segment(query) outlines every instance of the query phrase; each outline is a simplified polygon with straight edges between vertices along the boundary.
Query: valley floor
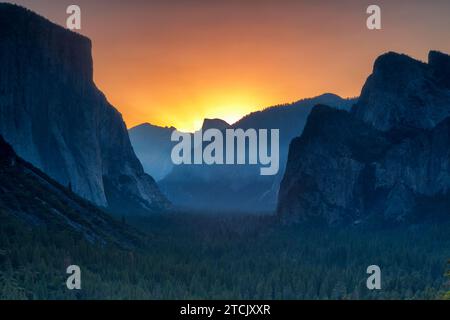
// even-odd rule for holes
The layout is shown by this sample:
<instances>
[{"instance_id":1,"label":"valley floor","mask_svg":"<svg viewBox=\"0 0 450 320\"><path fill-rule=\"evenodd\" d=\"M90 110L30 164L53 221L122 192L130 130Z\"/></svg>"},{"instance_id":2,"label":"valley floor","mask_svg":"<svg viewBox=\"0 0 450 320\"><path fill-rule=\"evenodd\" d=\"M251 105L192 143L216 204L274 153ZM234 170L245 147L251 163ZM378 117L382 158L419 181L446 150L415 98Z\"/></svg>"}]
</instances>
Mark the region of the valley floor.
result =
<instances>
[{"instance_id":1,"label":"valley floor","mask_svg":"<svg viewBox=\"0 0 450 320\"><path fill-rule=\"evenodd\" d=\"M379 230L302 228L298 226L281 226L270 216L233 215L229 217L204 215L190 213L128 219L121 222L139 228L143 233L144 246L133 251L94 245L85 241L76 234L28 228L13 219L1 215L0 234L0 299L439 299L447 289L444 276L450 256L450 224L412 226ZM70 291L66 289L66 267L70 264L80 265L82 272L82 291ZM382 271L382 290L372 292L366 288L367 266L379 265Z\"/></svg>"}]
</instances>

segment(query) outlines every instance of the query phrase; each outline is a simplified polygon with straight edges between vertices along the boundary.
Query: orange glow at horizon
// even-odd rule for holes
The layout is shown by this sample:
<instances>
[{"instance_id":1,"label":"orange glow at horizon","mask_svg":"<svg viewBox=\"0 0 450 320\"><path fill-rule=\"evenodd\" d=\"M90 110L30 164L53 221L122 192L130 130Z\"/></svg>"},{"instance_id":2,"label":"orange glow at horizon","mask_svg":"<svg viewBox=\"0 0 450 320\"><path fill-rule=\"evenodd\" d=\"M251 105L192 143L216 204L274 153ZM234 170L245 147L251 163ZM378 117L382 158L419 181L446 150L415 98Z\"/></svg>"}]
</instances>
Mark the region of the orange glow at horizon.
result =
<instances>
[{"instance_id":1,"label":"orange glow at horizon","mask_svg":"<svg viewBox=\"0 0 450 320\"><path fill-rule=\"evenodd\" d=\"M117 0L77 0L82 12L82 33L92 39L95 81L111 103L121 112L129 128L145 122L161 126L173 126L182 131L198 130L205 118L219 118L232 123L249 113L274 105L291 102L329 92L345 97L358 96L377 56L387 51L397 51L425 60L430 49L450 52L450 44L447 40L450 27L450 2L441 0L428 1L414 0L381 0L383 31L369 31L366 27L366 9L371 1L359 0L246 0L170 0L131 0L126 2ZM67 16L65 12L71 0L18 0L11 1L29 8L63 26Z\"/></svg>"}]
</instances>

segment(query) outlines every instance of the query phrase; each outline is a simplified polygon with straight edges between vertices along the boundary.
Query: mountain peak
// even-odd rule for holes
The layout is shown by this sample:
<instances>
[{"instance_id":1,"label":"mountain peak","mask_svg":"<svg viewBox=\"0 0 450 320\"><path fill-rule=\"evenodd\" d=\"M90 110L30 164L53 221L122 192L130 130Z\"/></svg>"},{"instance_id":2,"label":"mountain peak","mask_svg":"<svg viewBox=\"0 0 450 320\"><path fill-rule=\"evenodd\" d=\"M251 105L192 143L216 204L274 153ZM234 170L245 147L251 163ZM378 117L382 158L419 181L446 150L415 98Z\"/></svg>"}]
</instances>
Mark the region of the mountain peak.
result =
<instances>
[{"instance_id":1,"label":"mountain peak","mask_svg":"<svg viewBox=\"0 0 450 320\"><path fill-rule=\"evenodd\" d=\"M395 76L400 74L415 72L417 69L426 68L426 63L422 62L411 57L405 54L396 53L391 51L384 54L380 56L376 59L374 64L373 73L382 73Z\"/></svg>"},{"instance_id":2,"label":"mountain peak","mask_svg":"<svg viewBox=\"0 0 450 320\"><path fill-rule=\"evenodd\" d=\"M224 130L228 128L230 128L230 124L229 124L225 121L221 119L216 118L214 119L207 119L209 118L205 119L204 120L202 127L202 130L215 129Z\"/></svg>"},{"instance_id":3,"label":"mountain peak","mask_svg":"<svg viewBox=\"0 0 450 320\"><path fill-rule=\"evenodd\" d=\"M167 130L171 131L176 130L176 128L172 126L160 126L151 124L151 123L146 122L141 124L140 124L133 127L129 129L129 131L140 130L152 129L161 130Z\"/></svg>"},{"instance_id":4,"label":"mountain peak","mask_svg":"<svg viewBox=\"0 0 450 320\"><path fill-rule=\"evenodd\" d=\"M19 19L19 21L23 21L25 18L30 23L36 25L46 25L50 24L53 27L67 33L70 33L79 38L91 43L91 40L87 37L72 30L66 28L49 20L48 19L29 9L20 5L12 3L0 3L0 14L3 14L10 19L4 19L4 22L10 22L8 21Z\"/></svg>"},{"instance_id":5,"label":"mountain peak","mask_svg":"<svg viewBox=\"0 0 450 320\"><path fill-rule=\"evenodd\" d=\"M54 63L53 66L64 72L67 82L71 84L81 84L91 86L93 83L93 72L92 43L89 38L58 25L30 10L14 4L0 3L0 50L5 51L11 50L11 46L17 45L18 50L17 54L21 55L28 51L33 54L32 58L36 66L42 66L48 63L48 55L57 56L61 59L60 63Z\"/></svg>"},{"instance_id":6,"label":"mountain peak","mask_svg":"<svg viewBox=\"0 0 450 320\"><path fill-rule=\"evenodd\" d=\"M434 50L432 50L429 52L428 59L430 65L437 62L444 62L449 63L450 59L450 55L447 54L440 51Z\"/></svg>"},{"instance_id":7,"label":"mountain peak","mask_svg":"<svg viewBox=\"0 0 450 320\"><path fill-rule=\"evenodd\" d=\"M428 59L430 68L432 69L433 76L438 83L448 89L450 89L450 55L437 51L430 51Z\"/></svg>"},{"instance_id":8,"label":"mountain peak","mask_svg":"<svg viewBox=\"0 0 450 320\"><path fill-rule=\"evenodd\" d=\"M326 93L322 94L311 99L318 99L322 100L329 99L338 100L342 100L343 98L336 94L332 93Z\"/></svg>"},{"instance_id":9,"label":"mountain peak","mask_svg":"<svg viewBox=\"0 0 450 320\"><path fill-rule=\"evenodd\" d=\"M375 62L373 72L368 78L363 88L358 102L352 110L359 118L381 130L386 131L396 128L418 128L429 129L434 127L441 121L450 115L450 96L448 92L450 85L450 57L437 51L430 51L428 64L414 59L406 55L393 52L389 52L379 57Z\"/></svg>"}]
</instances>

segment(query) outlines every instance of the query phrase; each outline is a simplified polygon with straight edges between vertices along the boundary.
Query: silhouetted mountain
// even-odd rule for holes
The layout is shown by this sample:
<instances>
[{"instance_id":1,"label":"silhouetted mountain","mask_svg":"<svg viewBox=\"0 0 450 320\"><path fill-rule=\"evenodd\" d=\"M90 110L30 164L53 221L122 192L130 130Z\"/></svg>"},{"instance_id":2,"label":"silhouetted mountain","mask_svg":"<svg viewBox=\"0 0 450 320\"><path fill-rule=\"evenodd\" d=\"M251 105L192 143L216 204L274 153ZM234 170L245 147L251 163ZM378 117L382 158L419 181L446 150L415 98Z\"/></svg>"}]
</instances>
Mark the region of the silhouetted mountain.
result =
<instances>
[{"instance_id":1,"label":"silhouetted mountain","mask_svg":"<svg viewBox=\"0 0 450 320\"><path fill-rule=\"evenodd\" d=\"M229 127L234 129L241 128L245 130L252 128L257 129L280 129L280 169L277 176L260 176L259 165L216 165L212 166L204 165L178 166L165 178L160 183L161 188L172 202L179 206L221 211L228 210L255 211L274 211L276 208L277 194L287 158L289 144L291 140L302 132L306 120L314 105L321 103L327 103L339 109L349 110L357 99L343 99L333 94L325 94L314 98L301 100L295 103L271 107L262 111L251 113ZM228 125L219 119L213 121L205 121L204 127L222 130Z\"/></svg>"},{"instance_id":2,"label":"silhouetted mountain","mask_svg":"<svg viewBox=\"0 0 450 320\"><path fill-rule=\"evenodd\" d=\"M202 126L202 130L205 131L209 129L217 129L222 131L231 127L232 126L225 121L220 119L205 119Z\"/></svg>"},{"instance_id":3,"label":"silhouetted mountain","mask_svg":"<svg viewBox=\"0 0 450 320\"><path fill-rule=\"evenodd\" d=\"M428 65L402 55L389 53L376 60L373 73L368 79L357 104L350 113L339 111L323 106L317 106L310 115L303 134L291 143L287 168L279 193L278 213L286 221L307 221L332 225L376 221L401 222L450 217L450 93L447 80L450 73L444 73L450 63L450 56L431 51Z\"/></svg>"},{"instance_id":4,"label":"silhouetted mountain","mask_svg":"<svg viewBox=\"0 0 450 320\"><path fill-rule=\"evenodd\" d=\"M171 142L171 135L175 128L161 127L145 123L129 130L129 134L132 146L136 154L143 166L145 172L153 177L158 181L165 177L173 168L173 164L171 158L172 147L176 144Z\"/></svg>"},{"instance_id":5,"label":"silhouetted mountain","mask_svg":"<svg viewBox=\"0 0 450 320\"><path fill-rule=\"evenodd\" d=\"M422 128L433 128L440 122L450 115L450 95L449 86L450 72L448 56L438 52L430 51L428 64L415 60L408 56L391 52L381 56L376 60L373 72L364 85L359 101L353 110L357 117L371 124L376 128L385 131L393 129Z\"/></svg>"},{"instance_id":6,"label":"silhouetted mountain","mask_svg":"<svg viewBox=\"0 0 450 320\"><path fill-rule=\"evenodd\" d=\"M8 219L14 219L28 227L44 227L51 231L60 232L65 231L79 233L87 240L99 244L116 244L122 247L132 247L140 242L135 231L117 222L109 215L99 209L92 204L73 193L70 189L61 185L33 166L16 155L11 146L0 137L0 213L2 224Z\"/></svg>"},{"instance_id":7,"label":"silhouetted mountain","mask_svg":"<svg viewBox=\"0 0 450 320\"><path fill-rule=\"evenodd\" d=\"M171 133L177 129L173 127L160 127L146 123L137 126L129 130L130 139L134 150L137 156L143 165L145 172L149 174L158 181L166 177L173 170L173 163L171 157L172 148L178 143L176 142L171 142ZM228 123L220 119L205 119L203 123L202 130L204 131L211 128L215 128L221 130L231 127Z\"/></svg>"},{"instance_id":8,"label":"silhouetted mountain","mask_svg":"<svg viewBox=\"0 0 450 320\"><path fill-rule=\"evenodd\" d=\"M100 206L122 213L142 213L166 207L167 202L158 189L153 179L145 173L131 146L126 128L121 115L106 99L93 83L93 65L91 53L91 40L56 25L26 9L8 4L0 4L0 101L0 133L14 148L21 157L30 162L63 185L70 185L76 193Z\"/></svg>"}]
</instances>

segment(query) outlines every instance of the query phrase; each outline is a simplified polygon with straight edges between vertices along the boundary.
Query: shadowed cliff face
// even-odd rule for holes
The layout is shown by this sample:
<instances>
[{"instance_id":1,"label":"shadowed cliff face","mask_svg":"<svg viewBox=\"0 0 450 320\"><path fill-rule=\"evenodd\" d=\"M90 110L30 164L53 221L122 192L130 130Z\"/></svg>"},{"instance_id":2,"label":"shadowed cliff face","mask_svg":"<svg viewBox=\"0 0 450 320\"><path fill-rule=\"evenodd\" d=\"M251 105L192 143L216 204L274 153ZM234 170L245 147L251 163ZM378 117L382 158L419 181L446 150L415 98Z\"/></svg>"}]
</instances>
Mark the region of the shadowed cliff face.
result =
<instances>
[{"instance_id":1,"label":"shadowed cliff face","mask_svg":"<svg viewBox=\"0 0 450 320\"><path fill-rule=\"evenodd\" d=\"M70 185L76 193L100 206L107 207L119 212L123 210L131 213L136 211L157 210L167 205L166 200L160 193L152 178L145 174L132 149L125 125L119 112L110 105L104 96L96 87L93 81L93 64L91 54L91 43L89 39L64 29L25 9L7 4L0 4L0 133L14 148L19 155L65 186Z\"/></svg>"},{"instance_id":2,"label":"shadowed cliff face","mask_svg":"<svg viewBox=\"0 0 450 320\"><path fill-rule=\"evenodd\" d=\"M381 56L376 60L373 72L364 86L359 100L352 112L359 118L371 124L376 128L385 131L397 128L433 128L441 121L450 115L450 77L449 56L432 50L429 55L429 64L420 62L407 56L391 52Z\"/></svg>"},{"instance_id":3,"label":"shadowed cliff face","mask_svg":"<svg viewBox=\"0 0 450 320\"><path fill-rule=\"evenodd\" d=\"M350 114L324 106L317 106L312 112L302 135L291 143L287 168L279 191L278 213L285 221L304 222L316 222L327 225L386 221L395 222L421 221L425 219L450 218L450 98L450 91L448 85L450 56L431 51L429 64L422 63L405 56L391 53L380 57L375 64L374 72L365 85L360 99Z\"/></svg>"}]
</instances>

